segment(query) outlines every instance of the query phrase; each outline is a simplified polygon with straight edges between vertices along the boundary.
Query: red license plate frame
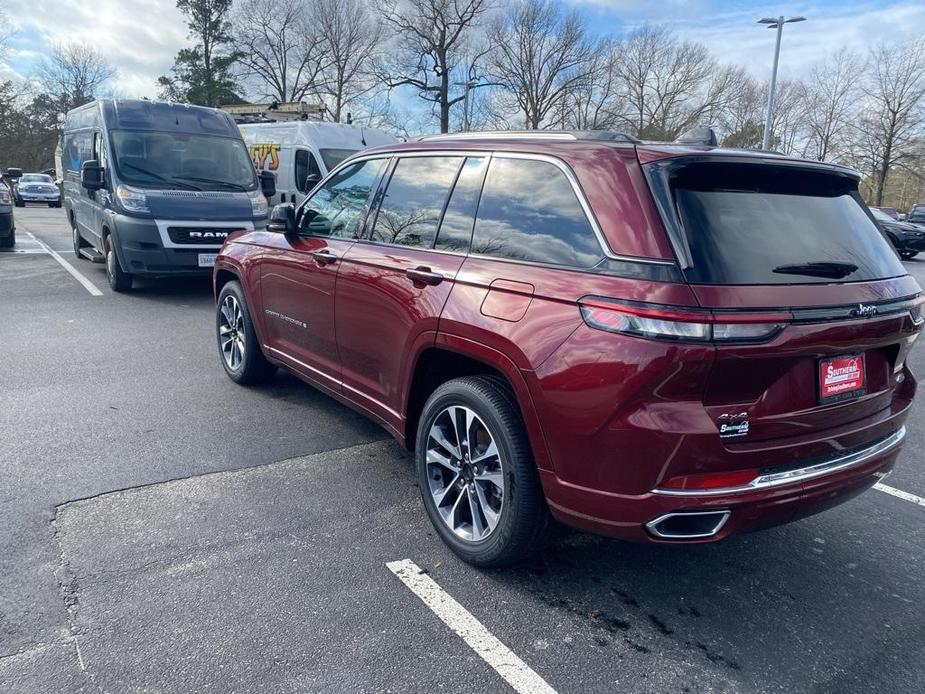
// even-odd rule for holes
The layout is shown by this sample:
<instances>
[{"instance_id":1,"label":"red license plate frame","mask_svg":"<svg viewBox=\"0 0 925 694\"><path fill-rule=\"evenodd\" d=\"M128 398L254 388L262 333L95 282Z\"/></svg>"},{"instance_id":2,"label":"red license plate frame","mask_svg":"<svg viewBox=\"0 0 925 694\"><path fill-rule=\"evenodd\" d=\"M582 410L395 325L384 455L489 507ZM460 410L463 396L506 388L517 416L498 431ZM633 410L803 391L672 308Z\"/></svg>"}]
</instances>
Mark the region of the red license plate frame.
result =
<instances>
[{"instance_id":1,"label":"red license plate frame","mask_svg":"<svg viewBox=\"0 0 925 694\"><path fill-rule=\"evenodd\" d=\"M866 362L864 353L857 353L828 357L817 360L817 395L819 404L827 404L857 398L867 393Z\"/></svg>"}]
</instances>

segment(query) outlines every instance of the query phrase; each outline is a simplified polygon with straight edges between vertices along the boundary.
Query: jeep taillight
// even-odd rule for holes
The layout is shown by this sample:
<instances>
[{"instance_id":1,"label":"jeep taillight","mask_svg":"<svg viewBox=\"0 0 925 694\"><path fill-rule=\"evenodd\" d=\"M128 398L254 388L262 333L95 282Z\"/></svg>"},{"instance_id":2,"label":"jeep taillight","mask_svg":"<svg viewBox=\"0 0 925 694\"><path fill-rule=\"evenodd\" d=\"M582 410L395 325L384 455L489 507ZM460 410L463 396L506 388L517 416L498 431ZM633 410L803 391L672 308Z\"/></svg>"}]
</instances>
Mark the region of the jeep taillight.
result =
<instances>
[{"instance_id":1,"label":"jeep taillight","mask_svg":"<svg viewBox=\"0 0 925 694\"><path fill-rule=\"evenodd\" d=\"M586 297L578 301L582 316L587 325L595 329L653 339L692 342L738 343L763 342L771 339L782 330L791 318L790 313L778 312L716 312L708 310L639 302L622 301L601 297Z\"/></svg>"}]
</instances>

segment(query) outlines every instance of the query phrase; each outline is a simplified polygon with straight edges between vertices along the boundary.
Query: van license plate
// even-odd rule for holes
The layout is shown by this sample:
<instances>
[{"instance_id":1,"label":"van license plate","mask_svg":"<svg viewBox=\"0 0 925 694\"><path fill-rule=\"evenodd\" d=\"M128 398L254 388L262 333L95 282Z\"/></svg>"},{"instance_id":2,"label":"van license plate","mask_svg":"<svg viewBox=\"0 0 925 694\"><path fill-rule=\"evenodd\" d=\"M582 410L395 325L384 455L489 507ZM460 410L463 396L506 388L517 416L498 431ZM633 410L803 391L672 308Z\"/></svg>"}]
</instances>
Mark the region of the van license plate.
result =
<instances>
[{"instance_id":1,"label":"van license plate","mask_svg":"<svg viewBox=\"0 0 925 694\"><path fill-rule=\"evenodd\" d=\"M200 253L202 254L198 254L198 267L214 267L217 254L204 254Z\"/></svg>"},{"instance_id":2,"label":"van license plate","mask_svg":"<svg viewBox=\"0 0 925 694\"><path fill-rule=\"evenodd\" d=\"M819 400L821 404L834 402L855 397L866 393L865 359L863 354L854 354L819 360L818 366L819 382Z\"/></svg>"}]
</instances>

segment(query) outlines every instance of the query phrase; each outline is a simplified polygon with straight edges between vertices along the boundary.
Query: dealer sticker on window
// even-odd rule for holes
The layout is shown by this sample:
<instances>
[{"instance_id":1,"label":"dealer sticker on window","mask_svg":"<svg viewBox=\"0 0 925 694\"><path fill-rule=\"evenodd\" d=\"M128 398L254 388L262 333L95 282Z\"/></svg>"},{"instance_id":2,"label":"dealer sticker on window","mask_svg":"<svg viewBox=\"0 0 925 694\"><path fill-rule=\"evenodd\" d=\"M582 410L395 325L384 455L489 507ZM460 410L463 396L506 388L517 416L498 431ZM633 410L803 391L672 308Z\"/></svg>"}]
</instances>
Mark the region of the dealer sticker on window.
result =
<instances>
[{"instance_id":1,"label":"dealer sticker on window","mask_svg":"<svg viewBox=\"0 0 925 694\"><path fill-rule=\"evenodd\" d=\"M841 356L819 360L819 403L828 403L859 396L866 392L866 382L864 358L863 354Z\"/></svg>"}]
</instances>

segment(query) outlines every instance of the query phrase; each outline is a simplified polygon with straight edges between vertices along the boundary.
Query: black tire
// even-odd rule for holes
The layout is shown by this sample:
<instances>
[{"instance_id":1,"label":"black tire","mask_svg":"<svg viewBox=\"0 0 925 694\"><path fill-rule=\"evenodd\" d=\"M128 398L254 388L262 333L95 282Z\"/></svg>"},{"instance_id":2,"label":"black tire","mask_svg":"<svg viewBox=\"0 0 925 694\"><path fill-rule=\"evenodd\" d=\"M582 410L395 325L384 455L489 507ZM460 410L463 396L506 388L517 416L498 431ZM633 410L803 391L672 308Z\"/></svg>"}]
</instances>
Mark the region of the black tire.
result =
<instances>
[{"instance_id":1,"label":"black tire","mask_svg":"<svg viewBox=\"0 0 925 694\"><path fill-rule=\"evenodd\" d=\"M131 290L133 282L133 276L129 273L123 272L111 240L111 235L104 238L104 250L107 279L112 290L121 293Z\"/></svg>"},{"instance_id":2,"label":"black tire","mask_svg":"<svg viewBox=\"0 0 925 694\"><path fill-rule=\"evenodd\" d=\"M7 248L12 248L15 244L15 229L11 229L10 234L6 239L0 239L0 247Z\"/></svg>"},{"instance_id":3,"label":"black tire","mask_svg":"<svg viewBox=\"0 0 925 694\"><path fill-rule=\"evenodd\" d=\"M80 249L87 247L89 245L80 235L75 220L71 216L72 238L72 244L74 252L76 258L86 260L88 259L80 253Z\"/></svg>"},{"instance_id":4,"label":"black tire","mask_svg":"<svg viewBox=\"0 0 925 694\"><path fill-rule=\"evenodd\" d=\"M439 386L427 400L420 417L416 439L415 458L420 488L426 511L441 538L461 559L472 565L487 568L508 565L525 560L543 548L550 536L553 525L539 481L538 475L517 401L508 383L497 376L472 376L452 380ZM468 407L483 421L500 454L500 464L505 486L503 502L497 524L487 537L478 541L458 537L442 518L430 490L426 457L431 428L437 418L450 406Z\"/></svg>"},{"instance_id":5,"label":"black tire","mask_svg":"<svg viewBox=\"0 0 925 694\"><path fill-rule=\"evenodd\" d=\"M22 199L16 198L14 201L15 206L18 207L25 207L25 203Z\"/></svg>"},{"instance_id":6,"label":"black tire","mask_svg":"<svg viewBox=\"0 0 925 694\"><path fill-rule=\"evenodd\" d=\"M230 281L223 286L216 305L216 337L220 360L227 376L240 385L255 385L266 381L275 373L276 367L269 362L264 355L258 341L243 290L237 281ZM238 349L240 360L237 364L230 363L223 348L223 339L229 336L222 333L223 325L223 309L230 296L240 309L240 322L235 322L235 335L227 339L243 338L243 349ZM229 316L224 316L226 323Z\"/></svg>"}]
</instances>

